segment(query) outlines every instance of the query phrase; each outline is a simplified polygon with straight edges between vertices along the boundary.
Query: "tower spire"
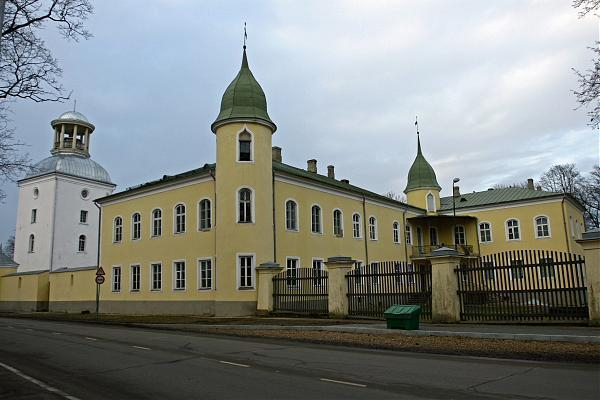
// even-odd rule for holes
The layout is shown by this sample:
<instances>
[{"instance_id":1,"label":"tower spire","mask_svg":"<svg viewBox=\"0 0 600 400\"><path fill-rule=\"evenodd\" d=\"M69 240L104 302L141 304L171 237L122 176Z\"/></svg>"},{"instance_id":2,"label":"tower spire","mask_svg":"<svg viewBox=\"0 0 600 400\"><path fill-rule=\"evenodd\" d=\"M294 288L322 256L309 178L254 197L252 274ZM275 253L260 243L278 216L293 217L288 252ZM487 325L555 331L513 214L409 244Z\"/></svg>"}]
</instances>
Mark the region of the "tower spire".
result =
<instances>
[{"instance_id":1,"label":"tower spire","mask_svg":"<svg viewBox=\"0 0 600 400\"><path fill-rule=\"evenodd\" d=\"M244 22L244 34L243 47L244 51L246 48L247 32L246 27L246 22Z\"/></svg>"},{"instance_id":2,"label":"tower spire","mask_svg":"<svg viewBox=\"0 0 600 400\"><path fill-rule=\"evenodd\" d=\"M418 124L418 120L416 115L415 117L415 124L417 136L418 144L418 154L422 153L421 152L420 139L420 134Z\"/></svg>"}]
</instances>

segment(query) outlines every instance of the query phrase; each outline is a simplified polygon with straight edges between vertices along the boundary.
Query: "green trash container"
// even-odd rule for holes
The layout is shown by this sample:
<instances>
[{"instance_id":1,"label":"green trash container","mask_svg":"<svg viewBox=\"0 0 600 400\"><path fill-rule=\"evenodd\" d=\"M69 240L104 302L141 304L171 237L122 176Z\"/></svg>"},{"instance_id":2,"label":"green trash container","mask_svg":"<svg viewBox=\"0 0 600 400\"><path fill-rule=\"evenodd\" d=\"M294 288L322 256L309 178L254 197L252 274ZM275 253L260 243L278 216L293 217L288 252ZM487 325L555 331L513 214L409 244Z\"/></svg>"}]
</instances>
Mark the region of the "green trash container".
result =
<instances>
[{"instance_id":1,"label":"green trash container","mask_svg":"<svg viewBox=\"0 0 600 400\"><path fill-rule=\"evenodd\" d=\"M393 305L384 312L384 316L386 319L388 329L419 330L419 319L421 311L421 307L417 305Z\"/></svg>"}]
</instances>

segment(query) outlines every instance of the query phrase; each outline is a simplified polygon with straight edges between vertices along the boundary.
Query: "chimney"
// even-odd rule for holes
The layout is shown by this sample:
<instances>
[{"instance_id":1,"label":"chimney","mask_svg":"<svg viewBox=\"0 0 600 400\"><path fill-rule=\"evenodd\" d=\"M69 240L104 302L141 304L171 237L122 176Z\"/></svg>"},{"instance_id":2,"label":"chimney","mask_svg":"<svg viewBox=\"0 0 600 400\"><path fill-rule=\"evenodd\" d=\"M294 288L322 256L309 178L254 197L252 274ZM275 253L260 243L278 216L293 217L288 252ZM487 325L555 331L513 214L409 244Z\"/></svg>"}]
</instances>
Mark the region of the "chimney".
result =
<instances>
[{"instance_id":1,"label":"chimney","mask_svg":"<svg viewBox=\"0 0 600 400\"><path fill-rule=\"evenodd\" d=\"M341 182L347 184L348 184L351 182L347 179L342 179Z\"/></svg>"},{"instance_id":2,"label":"chimney","mask_svg":"<svg viewBox=\"0 0 600 400\"><path fill-rule=\"evenodd\" d=\"M328 171L328 177L331 178L335 179L334 165L328 165L327 169Z\"/></svg>"},{"instance_id":3,"label":"chimney","mask_svg":"<svg viewBox=\"0 0 600 400\"><path fill-rule=\"evenodd\" d=\"M542 191L542 189L540 185L539 184L536 188L537 191Z\"/></svg>"},{"instance_id":4,"label":"chimney","mask_svg":"<svg viewBox=\"0 0 600 400\"><path fill-rule=\"evenodd\" d=\"M317 173L317 161L316 159L312 159L307 161L307 171L313 173Z\"/></svg>"},{"instance_id":5,"label":"chimney","mask_svg":"<svg viewBox=\"0 0 600 400\"><path fill-rule=\"evenodd\" d=\"M527 189L532 190L534 190L534 180L532 178L528 178L527 181Z\"/></svg>"},{"instance_id":6,"label":"chimney","mask_svg":"<svg viewBox=\"0 0 600 400\"><path fill-rule=\"evenodd\" d=\"M280 147L276 146L275 146L273 147L272 148L272 158L273 160L278 162L282 162L282 150Z\"/></svg>"},{"instance_id":7,"label":"chimney","mask_svg":"<svg viewBox=\"0 0 600 400\"><path fill-rule=\"evenodd\" d=\"M460 193L459 186L454 186L453 189L453 197L459 197L460 195Z\"/></svg>"}]
</instances>

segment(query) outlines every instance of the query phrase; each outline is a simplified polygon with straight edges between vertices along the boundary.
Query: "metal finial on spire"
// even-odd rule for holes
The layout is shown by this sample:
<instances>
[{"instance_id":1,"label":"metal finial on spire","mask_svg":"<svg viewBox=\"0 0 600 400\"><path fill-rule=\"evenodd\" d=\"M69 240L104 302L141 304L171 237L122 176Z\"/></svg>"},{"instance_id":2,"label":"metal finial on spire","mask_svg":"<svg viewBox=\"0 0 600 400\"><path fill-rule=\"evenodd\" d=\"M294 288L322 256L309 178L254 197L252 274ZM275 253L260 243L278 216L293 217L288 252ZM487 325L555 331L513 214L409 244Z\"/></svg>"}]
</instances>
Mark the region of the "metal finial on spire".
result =
<instances>
[{"instance_id":1,"label":"metal finial on spire","mask_svg":"<svg viewBox=\"0 0 600 400\"><path fill-rule=\"evenodd\" d=\"M246 22L244 22L244 37L243 48L246 49L247 32L246 27Z\"/></svg>"},{"instance_id":2,"label":"metal finial on spire","mask_svg":"<svg viewBox=\"0 0 600 400\"><path fill-rule=\"evenodd\" d=\"M75 113L76 109L76 102L77 102L75 98L74 100L74 105L73 110Z\"/></svg>"},{"instance_id":3,"label":"metal finial on spire","mask_svg":"<svg viewBox=\"0 0 600 400\"><path fill-rule=\"evenodd\" d=\"M419 130L417 117L416 115L415 120L416 132L419 137Z\"/></svg>"}]
</instances>

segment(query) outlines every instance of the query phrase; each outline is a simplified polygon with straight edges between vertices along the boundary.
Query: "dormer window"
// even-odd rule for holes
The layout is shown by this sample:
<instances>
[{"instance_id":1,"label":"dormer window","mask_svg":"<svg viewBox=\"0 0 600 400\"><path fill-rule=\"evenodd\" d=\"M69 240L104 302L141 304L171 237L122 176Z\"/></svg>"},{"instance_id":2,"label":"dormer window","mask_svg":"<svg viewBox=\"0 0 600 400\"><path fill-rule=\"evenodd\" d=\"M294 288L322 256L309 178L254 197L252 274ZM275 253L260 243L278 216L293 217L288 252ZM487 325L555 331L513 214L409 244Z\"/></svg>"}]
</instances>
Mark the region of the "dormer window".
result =
<instances>
[{"instance_id":1,"label":"dormer window","mask_svg":"<svg viewBox=\"0 0 600 400\"><path fill-rule=\"evenodd\" d=\"M246 131L244 131L239 134L238 142L239 140L239 148L238 161L252 161L251 153L252 137L250 133Z\"/></svg>"}]
</instances>

